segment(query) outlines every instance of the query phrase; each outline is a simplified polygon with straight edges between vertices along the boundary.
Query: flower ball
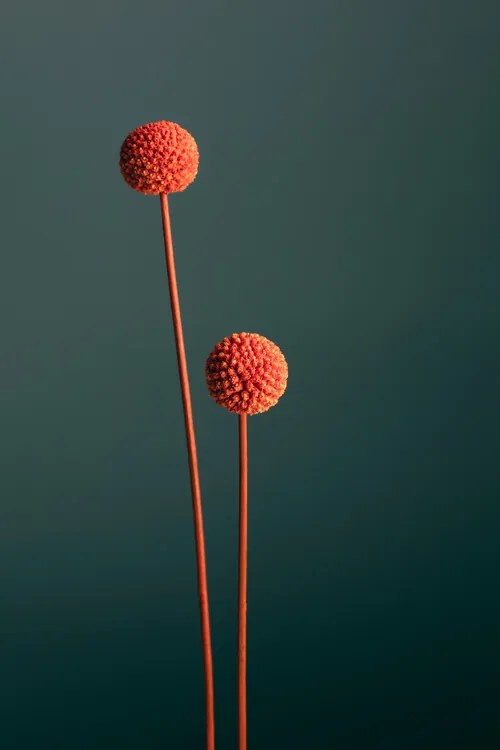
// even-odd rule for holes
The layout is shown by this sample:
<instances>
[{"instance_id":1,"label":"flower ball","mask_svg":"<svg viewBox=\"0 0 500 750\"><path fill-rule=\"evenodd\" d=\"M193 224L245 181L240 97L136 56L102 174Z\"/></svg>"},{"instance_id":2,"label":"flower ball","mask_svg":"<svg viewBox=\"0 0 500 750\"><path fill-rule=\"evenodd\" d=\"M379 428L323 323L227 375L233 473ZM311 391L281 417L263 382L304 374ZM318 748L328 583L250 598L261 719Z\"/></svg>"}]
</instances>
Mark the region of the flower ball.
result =
<instances>
[{"instance_id":1,"label":"flower ball","mask_svg":"<svg viewBox=\"0 0 500 750\"><path fill-rule=\"evenodd\" d=\"M288 373L288 367L284 356L277 344L258 334L244 332L227 337L217 343L207 360L205 370L207 386L210 394L219 405L234 413L252 415L264 412L276 404L286 389Z\"/></svg>"},{"instance_id":2,"label":"flower ball","mask_svg":"<svg viewBox=\"0 0 500 750\"><path fill-rule=\"evenodd\" d=\"M120 171L127 184L136 191L149 195L178 192L182 191L190 185L198 174L199 154L196 142L191 134L176 123L168 121L157 121L140 126L131 132L122 144L120 152Z\"/></svg>"}]
</instances>

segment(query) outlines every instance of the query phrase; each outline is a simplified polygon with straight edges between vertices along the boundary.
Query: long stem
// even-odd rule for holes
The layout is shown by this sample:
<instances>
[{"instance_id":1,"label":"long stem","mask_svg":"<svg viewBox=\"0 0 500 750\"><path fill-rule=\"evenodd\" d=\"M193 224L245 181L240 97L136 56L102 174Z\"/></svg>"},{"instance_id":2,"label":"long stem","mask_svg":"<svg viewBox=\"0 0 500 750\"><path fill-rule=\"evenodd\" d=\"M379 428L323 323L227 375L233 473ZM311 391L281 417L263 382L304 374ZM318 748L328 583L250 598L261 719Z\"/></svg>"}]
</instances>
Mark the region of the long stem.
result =
<instances>
[{"instance_id":1,"label":"long stem","mask_svg":"<svg viewBox=\"0 0 500 750\"><path fill-rule=\"evenodd\" d=\"M186 358L179 300L174 259L174 254L167 197L166 193L160 196L166 261L171 305L183 406L191 485L195 538L198 588L205 681L206 724L206 750L214 750L215 745L213 667L210 626L205 547L201 497L194 427Z\"/></svg>"},{"instance_id":2,"label":"long stem","mask_svg":"<svg viewBox=\"0 0 500 750\"><path fill-rule=\"evenodd\" d=\"M238 746L239 750L247 750L247 706L246 683L247 643L247 571L248 549L248 461L247 438L247 414L239 414L239 421L239 567L238 596Z\"/></svg>"}]
</instances>

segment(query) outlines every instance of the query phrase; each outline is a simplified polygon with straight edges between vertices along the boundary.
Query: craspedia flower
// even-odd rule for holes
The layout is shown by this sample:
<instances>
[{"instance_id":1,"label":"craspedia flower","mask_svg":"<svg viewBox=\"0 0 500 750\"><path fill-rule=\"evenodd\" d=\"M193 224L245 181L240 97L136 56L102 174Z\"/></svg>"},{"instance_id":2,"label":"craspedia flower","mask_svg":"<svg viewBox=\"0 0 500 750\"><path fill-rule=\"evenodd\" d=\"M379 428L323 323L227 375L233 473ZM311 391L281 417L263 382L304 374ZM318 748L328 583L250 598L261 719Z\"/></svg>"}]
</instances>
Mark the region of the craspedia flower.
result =
<instances>
[{"instance_id":1,"label":"craspedia flower","mask_svg":"<svg viewBox=\"0 0 500 750\"><path fill-rule=\"evenodd\" d=\"M217 343L207 360L205 370L207 386L210 394L219 405L234 413L251 415L264 412L275 405L286 389L288 373L288 367L284 355L276 344L259 334L243 332L226 337Z\"/></svg>"},{"instance_id":2,"label":"craspedia flower","mask_svg":"<svg viewBox=\"0 0 500 750\"><path fill-rule=\"evenodd\" d=\"M176 123L168 121L157 121L140 126L131 132L122 144L120 152L120 168L122 176L130 187L144 194L155 195L182 191L191 184L197 175L199 160L199 154L196 142L191 134Z\"/></svg>"}]
</instances>

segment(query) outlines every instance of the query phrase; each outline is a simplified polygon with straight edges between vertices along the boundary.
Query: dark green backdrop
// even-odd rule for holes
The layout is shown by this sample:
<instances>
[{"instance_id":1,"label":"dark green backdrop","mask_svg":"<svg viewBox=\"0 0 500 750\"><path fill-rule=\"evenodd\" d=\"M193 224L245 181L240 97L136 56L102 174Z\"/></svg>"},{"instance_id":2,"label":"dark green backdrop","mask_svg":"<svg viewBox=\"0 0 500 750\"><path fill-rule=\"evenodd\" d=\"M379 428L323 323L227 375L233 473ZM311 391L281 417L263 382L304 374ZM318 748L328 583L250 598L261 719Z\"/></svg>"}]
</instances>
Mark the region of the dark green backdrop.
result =
<instances>
[{"instance_id":1,"label":"dark green backdrop","mask_svg":"<svg viewBox=\"0 0 500 750\"><path fill-rule=\"evenodd\" d=\"M498 375L499 11L496 2L369 0L138 2L21 2L1 11L1 303L2 307L0 586L0 746L6 750L150 750L203 748L203 695L189 485L157 199L140 196L124 186L117 165L120 142L133 127L153 119L175 119L195 135L201 152L199 179L171 207L202 470L215 654L219 750L235 748L235 612L237 501L236 419L221 411L205 393L203 364L214 341L236 330L260 331L280 344L290 364L289 388L278 409L250 421L249 746L261 750L493 749L500 740L499 637Z\"/></svg>"}]
</instances>

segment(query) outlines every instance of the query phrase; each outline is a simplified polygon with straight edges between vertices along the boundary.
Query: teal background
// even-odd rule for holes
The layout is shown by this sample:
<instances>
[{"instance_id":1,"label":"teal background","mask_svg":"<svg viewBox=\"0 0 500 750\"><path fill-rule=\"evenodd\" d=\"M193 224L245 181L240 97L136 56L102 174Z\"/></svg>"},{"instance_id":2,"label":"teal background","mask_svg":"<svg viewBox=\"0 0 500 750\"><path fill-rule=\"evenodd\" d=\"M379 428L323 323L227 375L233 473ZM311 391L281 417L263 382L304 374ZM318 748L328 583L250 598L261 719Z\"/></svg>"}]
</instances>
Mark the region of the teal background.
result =
<instances>
[{"instance_id":1,"label":"teal background","mask_svg":"<svg viewBox=\"0 0 500 750\"><path fill-rule=\"evenodd\" d=\"M13 3L1 12L1 260L0 746L6 750L152 750L203 747L203 694L189 484L157 198L139 196L122 183L117 164L120 143L131 129L152 119L175 119L195 135L201 154L199 177L187 191L170 199L202 472L215 657L218 749L235 748L235 617L237 503L237 423L206 395L202 365L214 342L232 331L258 331L279 343L290 365L289 389L276 409L250 421L249 715L251 748L301 750L493 749L500 742L499 633L499 213L499 8L496 2L370 0L135 2Z\"/></svg>"}]
</instances>

